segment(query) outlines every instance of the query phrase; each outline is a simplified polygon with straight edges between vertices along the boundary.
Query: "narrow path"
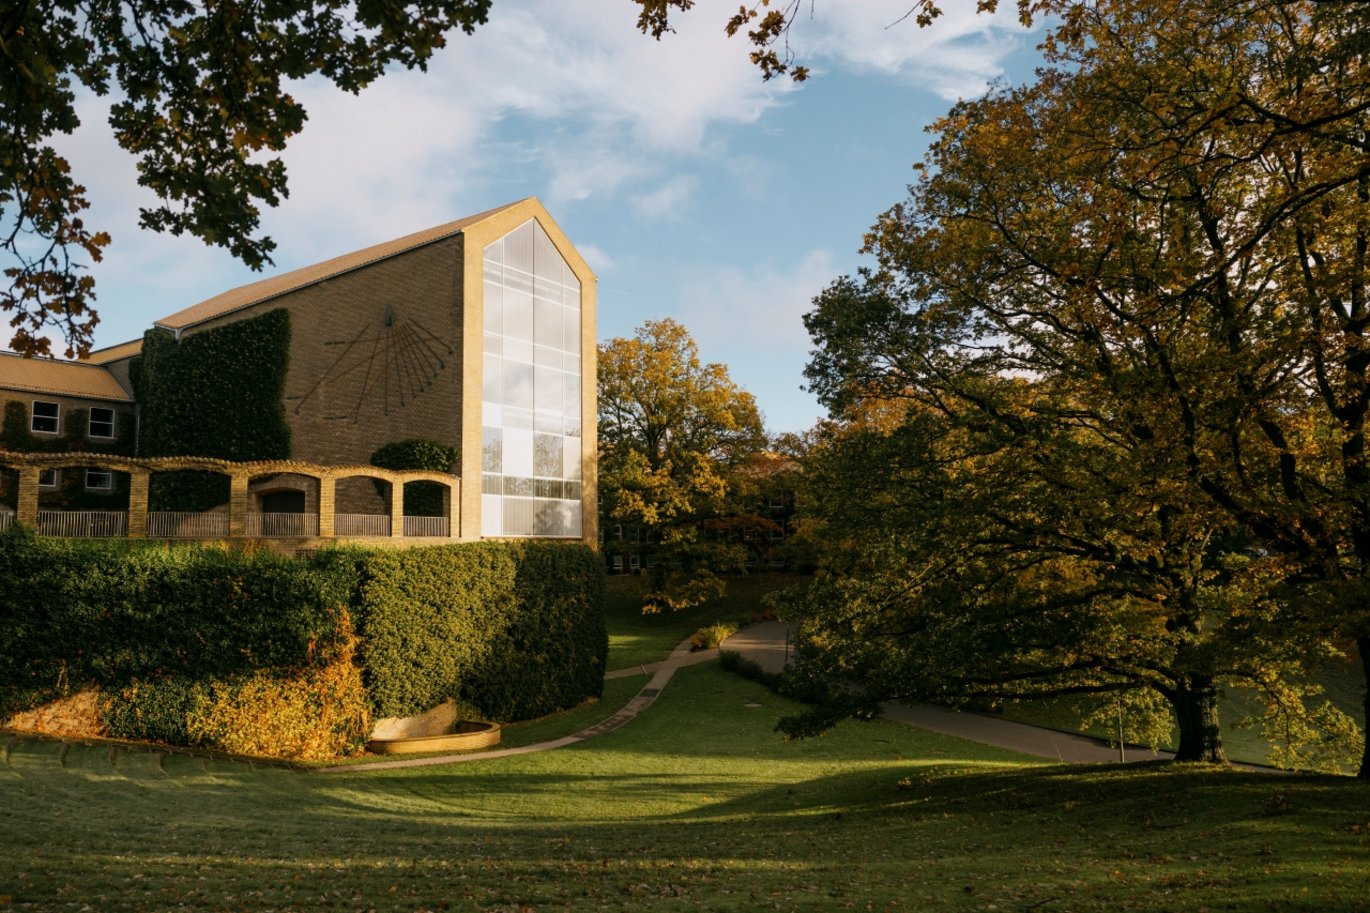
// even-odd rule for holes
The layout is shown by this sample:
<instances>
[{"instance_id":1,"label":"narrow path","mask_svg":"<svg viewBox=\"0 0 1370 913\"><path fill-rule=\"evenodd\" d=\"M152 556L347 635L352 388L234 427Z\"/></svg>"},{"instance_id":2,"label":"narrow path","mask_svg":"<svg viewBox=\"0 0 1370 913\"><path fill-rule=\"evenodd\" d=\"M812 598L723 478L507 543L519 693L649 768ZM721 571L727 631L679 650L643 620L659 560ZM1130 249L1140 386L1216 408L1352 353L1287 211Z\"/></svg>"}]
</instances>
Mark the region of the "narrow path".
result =
<instances>
[{"instance_id":1,"label":"narrow path","mask_svg":"<svg viewBox=\"0 0 1370 913\"><path fill-rule=\"evenodd\" d=\"M437 756L370 762L313 769L319 773L337 773L408 768L486 760L545 751L572 745L617 729L650 707L679 668L717 659L718 650L692 651L692 643L688 639L677 646L665 661L606 673L606 680L644 674L652 675L646 685L623 707L611 716L597 724L562 738L506 749L495 749Z\"/></svg>"},{"instance_id":2,"label":"narrow path","mask_svg":"<svg viewBox=\"0 0 1370 913\"><path fill-rule=\"evenodd\" d=\"M881 708L885 718L926 730L1065 763L1119 763L1119 749L1097 739L933 705L912 705L889 703ZM316 768L314 772L327 773L397 769L488 760L566 747L613 731L651 707L677 669L717 659L718 649L692 652L688 639L677 646L665 661L605 673L606 680L647 674L652 676L642 690L618 711L598 724L561 738L518 747ZM790 660L790 630L783 621L767 621L748 626L727 639L723 647L741 654L771 674L781 672ZM1122 760L1139 761L1169 758L1171 754L1128 745Z\"/></svg>"}]
</instances>

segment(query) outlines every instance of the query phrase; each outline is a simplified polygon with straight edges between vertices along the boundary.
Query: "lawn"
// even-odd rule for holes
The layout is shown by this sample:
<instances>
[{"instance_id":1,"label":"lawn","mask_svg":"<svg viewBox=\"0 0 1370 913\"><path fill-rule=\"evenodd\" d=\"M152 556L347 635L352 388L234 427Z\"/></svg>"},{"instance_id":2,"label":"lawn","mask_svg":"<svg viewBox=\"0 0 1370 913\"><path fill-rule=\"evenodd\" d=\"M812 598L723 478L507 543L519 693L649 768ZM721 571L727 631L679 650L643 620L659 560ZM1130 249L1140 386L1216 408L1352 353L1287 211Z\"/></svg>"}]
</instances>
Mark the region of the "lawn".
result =
<instances>
[{"instance_id":1,"label":"lawn","mask_svg":"<svg viewBox=\"0 0 1370 913\"><path fill-rule=\"evenodd\" d=\"M749 620L760 615L763 609L762 600L765 594L808 579L800 576L767 573L726 578L727 590L722 597L685 610L645 614L641 610L642 597L647 588L647 578L639 576L619 575L609 577L605 605L609 636L609 670L621 669L664 659L673 648L700 628L720 621L733 622Z\"/></svg>"},{"instance_id":2,"label":"lawn","mask_svg":"<svg viewBox=\"0 0 1370 913\"><path fill-rule=\"evenodd\" d=\"M1275 775L1174 766L1064 768L884 722L845 724L824 738L792 744L778 740L771 727L793 705L710 664L681 670L650 711L609 735L558 751L470 764L378 772L304 773L228 762L9 739L0 768L0 893L15 910L374 910L378 911L719 910L1358 910L1370 905L1370 785L1344 778Z\"/></svg>"}]
</instances>

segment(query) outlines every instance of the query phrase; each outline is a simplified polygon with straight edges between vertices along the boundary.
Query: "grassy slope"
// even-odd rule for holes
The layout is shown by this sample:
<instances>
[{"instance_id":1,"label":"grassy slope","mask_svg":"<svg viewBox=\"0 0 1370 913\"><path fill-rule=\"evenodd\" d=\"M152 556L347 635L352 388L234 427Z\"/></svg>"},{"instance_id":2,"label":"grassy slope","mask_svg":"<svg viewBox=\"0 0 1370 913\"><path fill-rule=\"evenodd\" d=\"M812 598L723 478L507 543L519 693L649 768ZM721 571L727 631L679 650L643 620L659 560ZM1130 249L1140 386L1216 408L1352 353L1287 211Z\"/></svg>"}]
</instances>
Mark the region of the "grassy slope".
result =
<instances>
[{"instance_id":1,"label":"grassy slope","mask_svg":"<svg viewBox=\"0 0 1370 913\"><path fill-rule=\"evenodd\" d=\"M378 773L302 774L230 763L123 753L29 742L14 744L0 767L0 891L15 909L184 910L758 910L1198 910L1364 910L1370 891L1370 785L1346 779L1263 775L1202 768L1060 768L887 723L847 723L819 741L781 743L770 728L791 706L757 686L706 666L682 670L650 712L610 735L570 749L485 763Z\"/></svg>"},{"instance_id":2,"label":"grassy slope","mask_svg":"<svg viewBox=\"0 0 1370 913\"><path fill-rule=\"evenodd\" d=\"M727 591L724 596L695 607L677 612L644 615L640 609L647 582L646 577L614 576L609 578L606 599L606 614L610 637L609 669L620 669L664 659L674 647L701 627L720 621L743 621L761 613L763 595L804 578L775 574L757 574L727 579Z\"/></svg>"}]
</instances>

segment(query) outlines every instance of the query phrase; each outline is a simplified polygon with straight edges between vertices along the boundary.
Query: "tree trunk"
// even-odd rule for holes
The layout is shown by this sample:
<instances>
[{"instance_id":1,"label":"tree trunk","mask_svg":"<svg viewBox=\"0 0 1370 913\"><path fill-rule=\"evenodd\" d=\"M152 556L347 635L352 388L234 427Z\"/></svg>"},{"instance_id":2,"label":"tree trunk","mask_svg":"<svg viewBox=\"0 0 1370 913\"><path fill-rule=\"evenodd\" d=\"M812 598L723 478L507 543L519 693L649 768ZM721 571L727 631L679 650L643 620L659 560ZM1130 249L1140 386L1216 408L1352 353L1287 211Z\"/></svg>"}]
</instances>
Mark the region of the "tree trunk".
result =
<instances>
[{"instance_id":1,"label":"tree trunk","mask_svg":"<svg viewBox=\"0 0 1370 913\"><path fill-rule=\"evenodd\" d=\"M1227 763L1222 743L1217 704L1217 690L1212 678L1207 676L1192 676L1180 680L1179 685L1169 696L1178 724L1180 737L1175 759L1179 761L1199 761L1215 763Z\"/></svg>"},{"instance_id":2,"label":"tree trunk","mask_svg":"<svg viewBox=\"0 0 1370 913\"><path fill-rule=\"evenodd\" d=\"M1357 637L1356 641L1367 686L1364 707L1366 725L1362 727L1366 734L1361 763L1357 776L1361 779L1370 779L1370 636Z\"/></svg>"}]
</instances>

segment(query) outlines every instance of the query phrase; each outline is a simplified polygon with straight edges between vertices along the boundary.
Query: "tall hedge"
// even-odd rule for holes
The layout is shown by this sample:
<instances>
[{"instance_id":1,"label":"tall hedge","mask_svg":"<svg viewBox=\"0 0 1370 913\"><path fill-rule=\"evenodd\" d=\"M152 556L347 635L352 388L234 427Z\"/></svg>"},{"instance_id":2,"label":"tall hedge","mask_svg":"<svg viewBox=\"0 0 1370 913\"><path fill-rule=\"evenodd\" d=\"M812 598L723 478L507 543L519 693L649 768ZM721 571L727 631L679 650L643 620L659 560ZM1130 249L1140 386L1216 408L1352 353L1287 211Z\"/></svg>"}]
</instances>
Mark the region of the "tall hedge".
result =
<instances>
[{"instance_id":1,"label":"tall hedge","mask_svg":"<svg viewBox=\"0 0 1370 913\"><path fill-rule=\"evenodd\" d=\"M47 539L17 527L0 535L0 684L15 692L38 694L90 684L115 688L145 678L182 676L206 681L261 669L293 669L317 660L325 661L344 648L352 580L334 568L310 566L269 552L190 546L131 545L121 540Z\"/></svg>"},{"instance_id":2,"label":"tall hedge","mask_svg":"<svg viewBox=\"0 0 1370 913\"><path fill-rule=\"evenodd\" d=\"M505 721L527 719L567 707L601 693L608 641L602 609L603 568L588 546L567 543L502 541L371 552L360 562L361 578L357 615L363 640L362 653L365 681L377 716L405 716L418 713L452 697L473 706L489 718Z\"/></svg>"},{"instance_id":3,"label":"tall hedge","mask_svg":"<svg viewBox=\"0 0 1370 913\"><path fill-rule=\"evenodd\" d=\"M90 540L46 539L17 528L0 534L0 721L13 712L93 685L105 696L105 720L112 735L290 756L327 756L358 747L369 729L369 716L410 715L455 697L493 719L508 721L543 715L600 693L607 649L601 564L584 545L529 541L468 543L404 550L329 549L300 561L261 551Z\"/></svg>"}]
</instances>

